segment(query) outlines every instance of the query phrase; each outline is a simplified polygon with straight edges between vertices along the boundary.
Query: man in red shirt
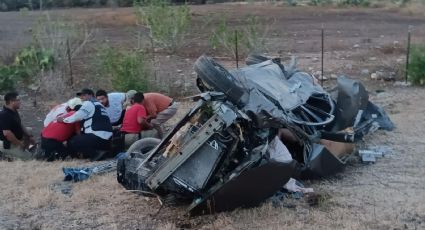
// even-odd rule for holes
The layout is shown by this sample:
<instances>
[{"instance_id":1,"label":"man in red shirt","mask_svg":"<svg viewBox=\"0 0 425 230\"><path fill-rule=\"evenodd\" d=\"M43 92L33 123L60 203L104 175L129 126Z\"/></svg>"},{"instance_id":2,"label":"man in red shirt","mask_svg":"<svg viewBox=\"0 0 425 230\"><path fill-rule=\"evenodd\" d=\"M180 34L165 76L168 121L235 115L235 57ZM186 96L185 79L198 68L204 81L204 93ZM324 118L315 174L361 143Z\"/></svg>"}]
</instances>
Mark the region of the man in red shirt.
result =
<instances>
[{"instance_id":1,"label":"man in red shirt","mask_svg":"<svg viewBox=\"0 0 425 230\"><path fill-rule=\"evenodd\" d=\"M73 136L80 133L80 122L72 123L68 123L58 122L55 120L42 130L41 139L41 147L44 153L45 158L49 161L52 161L56 159L60 158L64 159L70 153L68 149L63 143L67 141ZM82 105L76 105L73 109L63 116L65 118L70 116L74 114Z\"/></svg>"},{"instance_id":2,"label":"man in red shirt","mask_svg":"<svg viewBox=\"0 0 425 230\"><path fill-rule=\"evenodd\" d=\"M144 100L144 96L142 92L137 92L131 100L131 106L125 113L121 129L121 131L124 135L125 148L127 148L136 141L141 138L141 131L152 128L152 126L146 121L147 115L145 107L142 104Z\"/></svg>"},{"instance_id":3,"label":"man in red shirt","mask_svg":"<svg viewBox=\"0 0 425 230\"><path fill-rule=\"evenodd\" d=\"M178 103L171 98L162 94L158 93L145 93L144 98L143 105L145 106L148 116L148 120L152 126L154 128L158 131L158 135L162 138L163 134L162 125L172 117L176 114L178 107Z\"/></svg>"}]
</instances>

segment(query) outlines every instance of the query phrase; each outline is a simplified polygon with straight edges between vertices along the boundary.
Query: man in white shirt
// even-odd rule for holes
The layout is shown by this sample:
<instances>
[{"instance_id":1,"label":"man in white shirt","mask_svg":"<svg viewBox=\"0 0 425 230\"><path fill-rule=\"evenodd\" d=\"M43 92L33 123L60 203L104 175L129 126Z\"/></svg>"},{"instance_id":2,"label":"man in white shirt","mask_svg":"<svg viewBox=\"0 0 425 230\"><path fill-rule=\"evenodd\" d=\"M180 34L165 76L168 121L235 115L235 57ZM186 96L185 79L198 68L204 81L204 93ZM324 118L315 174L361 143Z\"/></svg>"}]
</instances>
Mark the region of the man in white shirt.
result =
<instances>
[{"instance_id":1,"label":"man in white shirt","mask_svg":"<svg viewBox=\"0 0 425 230\"><path fill-rule=\"evenodd\" d=\"M92 90L88 89L84 89L77 94L83 101L81 108L71 116L64 118L58 117L57 122L72 123L80 121L82 122L82 133L71 138L68 144L69 149L74 153L82 153L84 157L87 157L93 160L98 160L110 149L111 145L110 140L112 136L112 126L107 113L103 105L96 101Z\"/></svg>"},{"instance_id":2,"label":"man in white shirt","mask_svg":"<svg viewBox=\"0 0 425 230\"><path fill-rule=\"evenodd\" d=\"M125 111L124 104L125 102L130 100L132 95L127 95L126 93L122 93L118 92L108 93L104 90L101 89L96 92L96 98L105 108L112 125L112 126L116 126L121 125L124 117Z\"/></svg>"}]
</instances>

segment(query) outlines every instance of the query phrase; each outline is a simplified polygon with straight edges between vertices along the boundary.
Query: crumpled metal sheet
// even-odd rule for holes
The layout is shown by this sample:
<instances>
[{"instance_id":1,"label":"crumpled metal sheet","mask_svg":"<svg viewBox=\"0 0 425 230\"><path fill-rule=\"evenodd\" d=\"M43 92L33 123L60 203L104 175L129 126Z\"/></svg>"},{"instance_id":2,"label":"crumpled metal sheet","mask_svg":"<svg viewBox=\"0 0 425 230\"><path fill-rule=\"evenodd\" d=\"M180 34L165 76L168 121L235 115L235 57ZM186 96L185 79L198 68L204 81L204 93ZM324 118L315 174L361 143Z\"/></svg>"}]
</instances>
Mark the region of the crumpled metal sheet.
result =
<instances>
[{"instance_id":1,"label":"crumpled metal sheet","mask_svg":"<svg viewBox=\"0 0 425 230\"><path fill-rule=\"evenodd\" d=\"M279 127L281 119L285 118L283 111L279 109L269 100L265 96L259 92L259 90L254 88L250 91L248 99L249 103L246 104L242 109L246 114L255 115L250 117L255 120L256 126L262 128L275 127L275 126ZM273 120L268 120L268 117L276 118Z\"/></svg>"},{"instance_id":2,"label":"crumpled metal sheet","mask_svg":"<svg viewBox=\"0 0 425 230\"><path fill-rule=\"evenodd\" d=\"M352 127L359 110L366 110L369 98L368 93L363 85L358 81L353 80L342 76L337 79L337 87L338 91L336 101L336 105L335 124L331 130L336 131L342 130L348 127Z\"/></svg>"},{"instance_id":3,"label":"crumpled metal sheet","mask_svg":"<svg viewBox=\"0 0 425 230\"><path fill-rule=\"evenodd\" d=\"M297 72L288 78L286 77L278 65L269 60L258 64L249 66L231 71L231 73L243 87L247 89L251 92L253 89L257 89L260 93L265 95L267 98L275 103L274 107L278 106L285 111L291 110L307 102L307 101L312 94L320 94L327 93L319 86L321 85L314 84L314 79L308 74L301 72ZM247 104L251 104L253 103L258 105L258 102L249 100Z\"/></svg>"},{"instance_id":4,"label":"crumpled metal sheet","mask_svg":"<svg viewBox=\"0 0 425 230\"><path fill-rule=\"evenodd\" d=\"M348 127L352 127L360 110L362 110L361 119L363 121L373 120L373 121L378 123L379 128L389 131L393 130L395 126L392 122L389 117L383 109L369 101L369 95L362 83L356 80L349 79L343 76L337 79L337 87L336 108L335 123L331 130L336 131L342 130Z\"/></svg>"},{"instance_id":5,"label":"crumpled metal sheet","mask_svg":"<svg viewBox=\"0 0 425 230\"><path fill-rule=\"evenodd\" d=\"M216 191L206 197L194 202L189 208L190 215L212 214L218 212L232 210L239 207L253 207L258 205L266 199L270 197L284 185L289 181L294 171L296 163L293 161L289 163L285 163L273 161L270 161L266 163L246 170L236 177L227 182Z\"/></svg>"},{"instance_id":6,"label":"crumpled metal sheet","mask_svg":"<svg viewBox=\"0 0 425 230\"><path fill-rule=\"evenodd\" d=\"M306 169L302 173L301 178L306 179L325 177L336 173L342 170L345 164L346 163L339 159L328 150L324 145L318 144L313 144L312 149L309 155L308 161L306 165Z\"/></svg>"},{"instance_id":7,"label":"crumpled metal sheet","mask_svg":"<svg viewBox=\"0 0 425 230\"><path fill-rule=\"evenodd\" d=\"M367 107L364 113L363 114L363 119L369 120L370 119L374 119L374 121L378 123L379 127L380 128L388 131L392 131L395 127L394 123L391 120L383 108L376 105L369 101L367 105Z\"/></svg>"}]
</instances>

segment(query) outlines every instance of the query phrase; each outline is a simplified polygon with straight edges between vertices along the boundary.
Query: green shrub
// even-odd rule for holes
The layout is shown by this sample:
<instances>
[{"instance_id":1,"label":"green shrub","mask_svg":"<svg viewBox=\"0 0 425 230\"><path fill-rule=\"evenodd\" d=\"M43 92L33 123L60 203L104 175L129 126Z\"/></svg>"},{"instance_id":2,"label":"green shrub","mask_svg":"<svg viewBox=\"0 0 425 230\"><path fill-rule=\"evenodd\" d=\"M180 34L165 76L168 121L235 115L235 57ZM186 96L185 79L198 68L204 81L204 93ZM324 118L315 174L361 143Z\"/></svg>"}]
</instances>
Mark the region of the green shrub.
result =
<instances>
[{"instance_id":1,"label":"green shrub","mask_svg":"<svg viewBox=\"0 0 425 230\"><path fill-rule=\"evenodd\" d=\"M53 50L45 50L38 47L32 45L32 46L27 47L20 51L17 55L15 59L15 63L14 64L17 71L18 76L21 78L27 79L32 77L38 74L38 72L48 70L53 68L54 63Z\"/></svg>"},{"instance_id":2,"label":"green shrub","mask_svg":"<svg viewBox=\"0 0 425 230\"><path fill-rule=\"evenodd\" d=\"M15 86L18 79L16 78L15 71L13 67L5 66L1 66L0 64L0 91L12 90Z\"/></svg>"},{"instance_id":3,"label":"green shrub","mask_svg":"<svg viewBox=\"0 0 425 230\"><path fill-rule=\"evenodd\" d=\"M403 7L407 5L410 1L411 0L400 0L399 5Z\"/></svg>"},{"instance_id":4,"label":"green shrub","mask_svg":"<svg viewBox=\"0 0 425 230\"><path fill-rule=\"evenodd\" d=\"M286 0L288 5L291 6L296 6L297 4L297 0Z\"/></svg>"},{"instance_id":5,"label":"green shrub","mask_svg":"<svg viewBox=\"0 0 425 230\"><path fill-rule=\"evenodd\" d=\"M257 16L249 16L246 20L245 26L243 30L242 41L244 44L245 48L247 52L260 52L265 51L265 40L266 34L268 29L260 22Z\"/></svg>"},{"instance_id":6,"label":"green shrub","mask_svg":"<svg viewBox=\"0 0 425 230\"><path fill-rule=\"evenodd\" d=\"M14 63L7 65L0 65L0 91L14 89L17 83L22 80L28 83L36 78L33 78L42 71L49 70L53 68L54 62L53 53L48 50L44 50L38 47L34 46L28 46L20 51L15 58Z\"/></svg>"},{"instance_id":7,"label":"green shrub","mask_svg":"<svg viewBox=\"0 0 425 230\"><path fill-rule=\"evenodd\" d=\"M311 1L307 4L315 6L332 5L334 3L333 0L309 0Z\"/></svg>"},{"instance_id":8,"label":"green shrub","mask_svg":"<svg viewBox=\"0 0 425 230\"><path fill-rule=\"evenodd\" d=\"M223 49L234 57L236 57L236 32L238 38L242 37L242 33L229 27L225 18L223 17L221 21L219 22L217 26L213 31L213 33L209 41L211 46L215 49L219 49L219 48Z\"/></svg>"},{"instance_id":9,"label":"green shrub","mask_svg":"<svg viewBox=\"0 0 425 230\"><path fill-rule=\"evenodd\" d=\"M43 1L37 0L0 0L0 11L16 11L22 8L27 8L31 10L40 8L40 1L43 9L47 8L58 7L85 7L98 6L102 6L107 4L108 0L41 0ZM133 0L115 0L119 6L132 6Z\"/></svg>"},{"instance_id":10,"label":"green shrub","mask_svg":"<svg viewBox=\"0 0 425 230\"><path fill-rule=\"evenodd\" d=\"M123 91L127 91L131 89L142 91L148 91L150 84L149 80L150 78L150 72L148 68L146 59L144 53L140 51L121 51L117 49L108 47L104 47L99 53L100 61L100 73L102 73L102 77L109 77L113 86L114 90Z\"/></svg>"},{"instance_id":11,"label":"green shrub","mask_svg":"<svg viewBox=\"0 0 425 230\"><path fill-rule=\"evenodd\" d=\"M265 52L265 40L267 29L259 22L258 17L254 16L248 16L245 21L243 29L237 29L229 27L225 17L220 17L222 18L220 22L213 31L213 33L210 39L210 45L215 49L223 49L234 57L236 57L236 38L235 36L237 32L238 46L238 52L243 55L248 53L257 52Z\"/></svg>"},{"instance_id":12,"label":"green shrub","mask_svg":"<svg viewBox=\"0 0 425 230\"><path fill-rule=\"evenodd\" d=\"M370 0L339 0L339 5L346 6L346 5L353 6L359 6L366 7L370 5Z\"/></svg>"},{"instance_id":13,"label":"green shrub","mask_svg":"<svg viewBox=\"0 0 425 230\"><path fill-rule=\"evenodd\" d=\"M414 84L423 85L425 85L425 44L421 45L418 45L412 46L410 53L410 58L408 72L408 80Z\"/></svg>"},{"instance_id":14,"label":"green shrub","mask_svg":"<svg viewBox=\"0 0 425 230\"><path fill-rule=\"evenodd\" d=\"M175 52L180 46L183 41L186 32L190 24L191 18L190 9L187 5L175 6L170 5L169 1L163 0L146 0L135 3L135 11L140 23L146 25L150 30L150 37L160 46L170 50L170 51Z\"/></svg>"}]
</instances>

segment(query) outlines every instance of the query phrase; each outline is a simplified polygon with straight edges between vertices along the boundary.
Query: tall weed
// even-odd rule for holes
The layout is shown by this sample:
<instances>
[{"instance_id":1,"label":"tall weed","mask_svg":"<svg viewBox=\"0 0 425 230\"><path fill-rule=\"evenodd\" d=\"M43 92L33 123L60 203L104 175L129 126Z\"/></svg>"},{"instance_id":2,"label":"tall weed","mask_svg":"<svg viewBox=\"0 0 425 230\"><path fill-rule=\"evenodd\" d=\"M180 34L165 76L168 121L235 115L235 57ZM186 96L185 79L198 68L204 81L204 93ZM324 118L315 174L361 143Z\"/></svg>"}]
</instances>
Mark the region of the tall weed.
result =
<instances>
[{"instance_id":1,"label":"tall weed","mask_svg":"<svg viewBox=\"0 0 425 230\"><path fill-rule=\"evenodd\" d=\"M229 26L227 21L225 17L220 17L222 18L216 27L213 31L210 40L210 45L215 49L222 49L226 52L230 54L234 57L236 57L236 40L237 38L238 53L243 55L248 53L257 52L263 52L266 50L265 41L266 35L268 31L268 27L260 23L258 17L254 16L249 16L245 19L243 28L234 28Z\"/></svg>"},{"instance_id":2,"label":"tall weed","mask_svg":"<svg viewBox=\"0 0 425 230\"><path fill-rule=\"evenodd\" d=\"M114 90L123 91L127 91L131 89L142 91L148 91L150 84L149 80L150 78L150 71L147 64L146 57L144 53L140 51L124 51L109 47L103 47L99 53L100 67L100 72L102 76L111 79L111 83Z\"/></svg>"},{"instance_id":3,"label":"tall weed","mask_svg":"<svg viewBox=\"0 0 425 230\"><path fill-rule=\"evenodd\" d=\"M150 30L150 36L156 44L172 52L176 52L184 40L185 34L190 25L191 20L190 9L187 5L173 6L167 0L143 0L135 2L135 12L140 24L147 26Z\"/></svg>"},{"instance_id":4,"label":"tall weed","mask_svg":"<svg viewBox=\"0 0 425 230\"><path fill-rule=\"evenodd\" d=\"M414 84L421 85L425 85L425 44L420 44L422 45L416 45L412 46L410 55L410 59L408 69L408 80Z\"/></svg>"}]
</instances>

